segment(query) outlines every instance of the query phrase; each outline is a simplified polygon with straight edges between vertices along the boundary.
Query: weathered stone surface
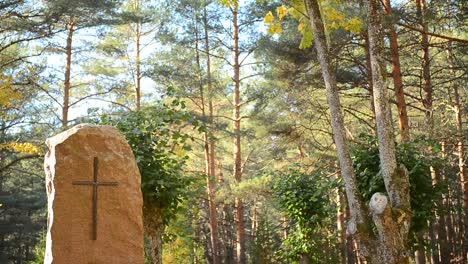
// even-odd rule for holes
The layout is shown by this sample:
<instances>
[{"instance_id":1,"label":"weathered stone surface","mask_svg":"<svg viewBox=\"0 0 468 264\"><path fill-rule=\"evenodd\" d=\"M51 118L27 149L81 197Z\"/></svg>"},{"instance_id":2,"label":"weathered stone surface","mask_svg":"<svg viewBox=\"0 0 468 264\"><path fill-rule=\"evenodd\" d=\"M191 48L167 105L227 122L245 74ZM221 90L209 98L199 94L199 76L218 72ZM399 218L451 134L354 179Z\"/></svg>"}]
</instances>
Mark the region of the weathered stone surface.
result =
<instances>
[{"instance_id":1,"label":"weathered stone surface","mask_svg":"<svg viewBox=\"0 0 468 264\"><path fill-rule=\"evenodd\" d=\"M124 137L114 127L82 124L74 127L51 138L46 141L49 150L45 158L46 183L48 198L48 227L45 263L64 264L71 264L132 263L143 264L143 237L141 179L134 156ZM118 182L116 186L97 186L96 221L96 240L93 240L93 185L74 185L73 182L93 182L93 160L95 156L98 160L97 182Z\"/></svg>"}]
</instances>

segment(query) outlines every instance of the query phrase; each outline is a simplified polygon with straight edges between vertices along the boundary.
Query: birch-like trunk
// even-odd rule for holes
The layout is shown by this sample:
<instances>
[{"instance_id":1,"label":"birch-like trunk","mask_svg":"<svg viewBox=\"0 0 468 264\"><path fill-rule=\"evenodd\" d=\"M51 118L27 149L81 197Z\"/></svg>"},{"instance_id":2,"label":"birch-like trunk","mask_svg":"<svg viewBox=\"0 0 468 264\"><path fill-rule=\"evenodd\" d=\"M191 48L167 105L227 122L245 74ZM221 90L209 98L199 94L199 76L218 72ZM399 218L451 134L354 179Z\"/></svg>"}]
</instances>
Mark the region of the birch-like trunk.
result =
<instances>
[{"instance_id":1,"label":"birch-like trunk","mask_svg":"<svg viewBox=\"0 0 468 264\"><path fill-rule=\"evenodd\" d=\"M380 6L379 0L367 0L368 14L368 29L374 93L374 102L375 106L380 162L381 170L389 200L386 195L377 193L372 196L370 203L371 214L377 229L379 245L377 252L381 259L382 263L409 263L409 253L407 240L412 214L410 202L409 183L408 173L404 167L398 167L395 154L395 145L391 115L391 110L388 95L388 82L386 74L385 59L383 55L384 46L383 37L383 29L381 21Z\"/></svg>"},{"instance_id":2,"label":"birch-like trunk","mask_svg":"<svg viewBox=\"0 0 468 264\"><path fill-rule=\"evenodd\" d=\"M326 96L330 111L332 124L334 142L336 146L342 177L344 181L346 193L350 210L351 218L348 224L348 233L355 234L361 246L363 255L369 257L373 256L372 251L372 239L370 235L370 226L368 222L367 213L360 199L360 195L358 191L350 154L345 135L345 131L343 117L341 110L339 95L334 72L330 63L329 52L324 26L319 5L317 0L305 0L306 6L314 36L314 43L321 69L326 89Z\"/></svg>"},{"instance_id":3,"label":"birch-like trunk","mask_svg":"<svg viewBox=\"0 0 468 264\"><path fill-rule=\"evenodd\" d=\"M369 44L369 40L367 32L366 32L362 34L364 39L364 43L366 62L367 78L368 90L370 98L370 107L373 115L373 119L372 122L376 121L375 120L375 111L374 98L373 89L372 70L370 58Z\"/></svg>"}]
</instances>

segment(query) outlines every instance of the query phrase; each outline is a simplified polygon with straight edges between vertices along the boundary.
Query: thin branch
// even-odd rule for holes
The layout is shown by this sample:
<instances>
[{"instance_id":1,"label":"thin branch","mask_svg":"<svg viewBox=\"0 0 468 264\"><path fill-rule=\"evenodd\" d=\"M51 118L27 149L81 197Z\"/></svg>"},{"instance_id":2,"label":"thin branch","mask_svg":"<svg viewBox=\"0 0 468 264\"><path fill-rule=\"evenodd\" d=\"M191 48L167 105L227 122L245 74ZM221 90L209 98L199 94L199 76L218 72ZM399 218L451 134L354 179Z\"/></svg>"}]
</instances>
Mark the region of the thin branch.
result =
<instances>
[{"instance_id":1,"label":"thin branch","mask_svg":"<svg viewBox=\"0 0 468 264\"><path fill-rule=\"evenodd\" d=\"M2 168L0 168L0 173L5 171L9 169L12 166L20 161L27 159L31 159L41 157L39 154L29 154L31 155L27 155L20 157L19 157L9 163Z\"/></svg>"},{"instance_id":2,"label":"thin branch","mask_svg":"<svg viewBox=\"0 0 468 264\"><path fill-rule=\"evenodd\" d=\"M449 36L442 35L435 33L428 32L402 23L396 23L399 25L408 29L422 33L435 37L444 39L452 41L461 43L465 45L468 45L468 40L464 39L457 38Z\"/></svg>"},{"instance_id":3,"label":"thin branch","mask_svg":"<svg viewBox=\"0 0 468 264\"><path fill-rule=\"evenodd\" d=\"M117 102L109 100L107 100L99 98L91 98L91 100L96 100L105 102L117 105L122 107L126 109L131 112L134 111L134 110L122 103Z\"/></svg>"},{"instance_id":4,"label":"thin branch","mask_svg":"<svg viewBox=\"0 0 468 264\"><path fill-rule=\"evenodd\" d=\"M71 107L77 104L82 101L91 97L99 96L100 95L104 95L109 93L113 90L117 88L114 87L107 91L91 94L88 95L81 98L74 102L69 104L69 107Z\"/></svg>"}]
</instances>

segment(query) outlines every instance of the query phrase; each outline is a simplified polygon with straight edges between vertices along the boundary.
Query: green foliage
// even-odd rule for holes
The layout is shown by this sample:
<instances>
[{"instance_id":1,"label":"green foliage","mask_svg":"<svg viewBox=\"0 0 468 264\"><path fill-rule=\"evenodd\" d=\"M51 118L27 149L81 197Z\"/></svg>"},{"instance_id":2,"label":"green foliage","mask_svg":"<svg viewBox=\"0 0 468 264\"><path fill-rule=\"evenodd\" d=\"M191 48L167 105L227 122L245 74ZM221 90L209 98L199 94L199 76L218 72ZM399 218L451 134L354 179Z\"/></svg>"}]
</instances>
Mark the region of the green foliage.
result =
<instances>
[{"instance_id":1,"label":"green foliage","mask_svg":"<svg viewBox=\"0 0 468 264\"><path fill-rule=\"evenodd\" d=\"M287 170L278 172L272 184L274 195L280 206L288 217L293 221L293 231L290 235L283 243L283 248L280 253L286 259L293 261L297 261L299 257L306 255L308 258L318 260L323 259L326 253L323 246L329 244L336 243L336 237L329 232L334 212L334 207L330 204L332 190L338 186L338 181L328 178L319 170L309 172L305 169L298 166L291 166Z\"/></svg>"},{"instance_id":2,"label":"green foliage","mask_svg":"<svg viewBox=\"0 0 468 264\"><path fill-rule=\"evenodd\" d=\"M409 173L411 204L413 212L413 217L410 231L412 235L427 228L427 222L432 219L437 198L440 197L440 191L441 185L437 186L433 186L431 176L431 166L437 171L441 166L440 147L423 138L417 138L409 142L400 144L396 146L397 163L404 165ZM355 144L352 149L352 157L359 190L364 201L369 201L372 195L376 192L381 192L386 193L383 179L380 170L380 161L378 147L376 138L368 135L360 135L359 138L363 144Z\"/></svg>"},{"instance_id":3,"label":"green foliage","mask_svg":"<svg viewBox=\"0 0 468 264\"><path fill-rule=\"evenodd\" d=\"M308 48L312 45L313 35L312 30L306 8L303 0L294 0L286 2L288 6L278 6L276 10L276 19L271 11L266 14L263 21L268 26L267 31L270 34L282 34L282 27L281 23L283 19L289 15L299 22L297 29L302 36L300 47L302 49ZM328 31L333 30L343 29L352 33L357 34L361 32L362 27L362 23L358 17L353 16L353 10L347 7L350 4L336 3L340 1L333 0L335 1L319 1L324 24Z\"/></svg>"},{"instance_id":4,"label":"green foliage","mask_svg":"<svg viewBox=\"0 0 468 264\"><path fill-rule=\"evenodd\" d=\"M281 240L280 235L275 230L277 223L271 220L268 214L268 210L264 210L267 212L259 212L258 226L256 230L255 236L255 240L251 243L250 249L251 263L281 263L281 256L276 253L280 251Z\"/></svg>"},{"instance_id":5,"label":"green foliage","mask_svg":"<svg viewBox=\"0 0 468 264\"><path fill-rule=\"evenodd\" d=\"M200 129L197 122L189 112L185 110L185 103L176 97L165 97L163 101L150 107L143 108L140 112L125 113L117 118L107 115L103 116L102 122L116 126L124 134L135 155L142 179L142 189L145 206L154 206L161 210L164 225L174 217L181 201L186 194L191 178L183 175L183 169L188 159L187 151L191 150L188 142L192 138L182 130L188 126ZM169 94L174 90L169 89Z\"/></svg>"},{"instance_id":6,"label":"green foliage","mask_svg":"<svg viewBox=\"0 0 468 264\"><path fill-rule=\"evenodd\" d=\"M66 23L72 18L80 25L77 27L90 27L99 26L107 24L115 24L121 21L119 15L121 15L117 12L117 8L121 2L120 0L76 0L72 1L64 0L45 0L44 3L47 8L47 12L55 21L58 18L65 18Z\"/></svg>"},{"instance_id":7,"label":"green foliage","mask_svg":"<svg viewBox=\"0 0 468 264\"><path fill-rule=\"evenodd\" d=\"M300 167L289 167L286 172L278 172L280 173L279 177L276 177L272 186L280 206L286 209L286 214L296 222L303 226L307 226L311 225L320 224L323 219L330 215L330 211L328 195L330 189L337 183L334 181L325 181L321 178L321 174L318 170L311 173L304 172Z\"/></svg>"},{"instance_id":8,"label":"green foliage","mask_svg":"<svg viewBox=\"0 0 468 264\"><path fill-rule=\"evenodd\" d=\"M28 262L28 264L42 264L44 263L46 244L46 236L44 231L39 241L36 245L34 249L34 253L35 257L33 261Z\"/></svg>"},{"instance_id":9,"label":"green foliage","mask_svg":"<svg viewBox=\"0 0 468 264\"><path fill-rule=\"evenodd\" d=\"M0 251L0 263L23 263L33 259L31 250L40 238L40 232L44 230L46 222L45 210L46 206L46 197L44 187L44 177L42 177L40 168L41 162L34 160L22 161L23 169L10 169L5 171L0 167L1 176L0 205L0 237L2 237L2 247ZM6 156L5 151L1 151L0 154ZM18 262L9 262L13 260ZM9 157L13 154L9 154Z\"/></svg>"},{"instance_id":10,"label":"green foliage","mask_svg":"<svg viewBox=\"0 0 468 264\"><path fill-rule=\"evenodd\" d=\"M194 200L195 197L203 197L205 190L205 182L203 177L196 177L189 190L191 199L184 200L174 220L165 228L163 251L163 263L194 263L203 262L204 258L203 252L205 244L197 238L196 231L197 226L196 225L197 221L204 221L206 216L202 214L206 211L199 208L199 199Z\"/></svg>"}]
</instances>

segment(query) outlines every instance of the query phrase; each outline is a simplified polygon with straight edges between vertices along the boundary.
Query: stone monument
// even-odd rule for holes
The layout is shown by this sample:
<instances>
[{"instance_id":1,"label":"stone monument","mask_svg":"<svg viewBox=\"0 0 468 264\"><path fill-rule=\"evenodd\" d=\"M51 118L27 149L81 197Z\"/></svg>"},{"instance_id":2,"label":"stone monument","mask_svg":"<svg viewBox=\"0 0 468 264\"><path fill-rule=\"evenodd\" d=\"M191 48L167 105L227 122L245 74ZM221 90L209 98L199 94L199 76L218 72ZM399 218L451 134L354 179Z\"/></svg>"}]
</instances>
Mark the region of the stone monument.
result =
<instances>
[{"instance_id":1,"label":"stone monument","mask_svg":"<svg viewBox=\"0 0 468 264\"><path fill-rule=\"evenodd\" d=\"M137 165L132 151L124 138L117 129L110 126L104 126L81 124L50 138L46 142L48 149L45 159L46 184L48 199L48 223L46 245L45 263L64 264L104 264L108 263L117 264L143 264L143 236L141 180Z\"/></svg>"}]
</instances>

